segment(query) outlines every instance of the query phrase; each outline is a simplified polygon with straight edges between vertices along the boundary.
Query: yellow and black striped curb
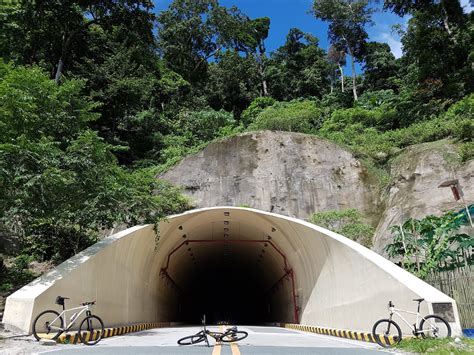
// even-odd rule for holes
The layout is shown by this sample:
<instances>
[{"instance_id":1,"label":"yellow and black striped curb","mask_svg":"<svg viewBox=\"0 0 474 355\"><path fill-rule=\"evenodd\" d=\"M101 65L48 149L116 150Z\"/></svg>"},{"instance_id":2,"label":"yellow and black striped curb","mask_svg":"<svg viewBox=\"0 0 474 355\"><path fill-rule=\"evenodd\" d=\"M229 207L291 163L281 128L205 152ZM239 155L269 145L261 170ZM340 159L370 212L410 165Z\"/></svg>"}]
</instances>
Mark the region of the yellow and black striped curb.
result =
<instances>
[{"instance_id":1,"label":"yellow and black striped curb","mask_svg":"<svg viewBox=\"0 0 474 355\"><path fill-rule=\"evenodd\" d=\"M307 325L295 324L280 323L279 325L282 327L292 329L309 332L325 335L333 336L355 340L376 343L377 341L371 333L357 331L343 330L321 327ZM391 336L387 336L380 334L374 335L380 340L382 344L391 345L397 343L397 337Z\"/></svg>"},{"instance_id":2,"label":"yellow and black striped curb","mask_svg":"<svg viewBox=\"0 0 474 355\"><path fill-rule=\"evenodd\" d=\"M105 338L140 331L155 328L170 327L172 323L168 322L159 322L155 323L141 323L127 326L123 326L108 328L104 328L104 333L102 338ZM77 344L82 342L79 336L79 332L75 331L65 334L61 334L57 339L57 343L70 344ZM90 332L85 332L85 334L87 341L92 341L96 340L100 333L99 331L94 331L92 335Z\"/></svg>"}]
</instances>

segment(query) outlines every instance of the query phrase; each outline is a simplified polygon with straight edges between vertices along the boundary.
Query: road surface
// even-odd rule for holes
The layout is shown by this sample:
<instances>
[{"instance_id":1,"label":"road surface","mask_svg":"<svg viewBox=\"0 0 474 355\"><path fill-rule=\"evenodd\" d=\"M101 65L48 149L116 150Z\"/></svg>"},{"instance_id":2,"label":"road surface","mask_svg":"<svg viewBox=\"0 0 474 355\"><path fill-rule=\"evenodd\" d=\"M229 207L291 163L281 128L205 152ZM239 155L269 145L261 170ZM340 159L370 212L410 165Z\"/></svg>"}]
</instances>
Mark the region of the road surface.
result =
<instances>
[{"instance_id":1,"label":"road surface","mask_svg":"<svg viewBox=\"0 0 474 355\"><path fill-rule=\"evenodd\" d=\"M385 354L390 353L377 345L368 343L275 327L247 326L238 326L239 330L245 330L250 334L247 338L237 343L217 345L213 339L209 338L211 346L199 344L187 346L177 346L177 340L185 336L200 332L201 327L182 327L153 329L104 339L95 346L73 345L56 345L34 353L51 355L60 354L70 355L79 354L111 354L131 354L135 355L148 354L178 355L187 354L228 355L263 355L296 354L301 355L310 354L347 355L351 354L360 355ZM207 328L212 331L222 331L222 327L212 326Z\"/></svg>"}]
</instances>

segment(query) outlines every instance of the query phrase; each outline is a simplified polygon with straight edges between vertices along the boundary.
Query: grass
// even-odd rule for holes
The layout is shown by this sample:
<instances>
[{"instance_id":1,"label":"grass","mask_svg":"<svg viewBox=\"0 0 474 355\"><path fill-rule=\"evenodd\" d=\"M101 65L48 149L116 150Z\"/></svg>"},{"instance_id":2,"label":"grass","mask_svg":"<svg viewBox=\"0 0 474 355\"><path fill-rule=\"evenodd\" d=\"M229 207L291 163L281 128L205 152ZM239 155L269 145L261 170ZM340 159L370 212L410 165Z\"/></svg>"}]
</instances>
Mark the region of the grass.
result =
<instances>
[{"instance_id":1,"label":"grass","mask_svg":"<svg viewBox=\"0 0 474 355\"><path fill-rule=\"evenodd\" d=\"M461 342L456 343L453 338L435 339L424 339L415 338L411 339L404 339L394 348L410 353L421 354L452 355L466 355L474 353L474 339L465 338L461 338Z\"/></svg>"}]
</instances>

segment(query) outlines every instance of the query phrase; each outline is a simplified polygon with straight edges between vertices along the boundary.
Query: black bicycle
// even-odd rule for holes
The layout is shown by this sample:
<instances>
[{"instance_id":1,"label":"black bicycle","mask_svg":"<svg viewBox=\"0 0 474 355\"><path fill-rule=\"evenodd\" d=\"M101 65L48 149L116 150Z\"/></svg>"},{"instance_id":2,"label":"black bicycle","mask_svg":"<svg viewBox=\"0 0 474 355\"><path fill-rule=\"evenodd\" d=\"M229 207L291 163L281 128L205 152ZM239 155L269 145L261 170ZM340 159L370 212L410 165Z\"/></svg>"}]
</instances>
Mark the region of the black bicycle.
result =
<instances>
[{"instance_id":1,"label":"black bicycle","mask_svg":"<svg viewBox=\"0 0 474 355\"><path fill-rule=\"evenodd\" d=\"M246 338L248 335L248 333L244 331L239 331L236 326L231 327L226 329L226 331L222 333L220 332L213 332L206 329L206 318L204 314L202 321L203 326L203 330L193 335L182 338L176 342L180 345L188 345L197 344L206 341L208 347L210 346L208 336L212 337L218 342L222 342L227 343L239 341Z\"/></svg>"}]
</instances>

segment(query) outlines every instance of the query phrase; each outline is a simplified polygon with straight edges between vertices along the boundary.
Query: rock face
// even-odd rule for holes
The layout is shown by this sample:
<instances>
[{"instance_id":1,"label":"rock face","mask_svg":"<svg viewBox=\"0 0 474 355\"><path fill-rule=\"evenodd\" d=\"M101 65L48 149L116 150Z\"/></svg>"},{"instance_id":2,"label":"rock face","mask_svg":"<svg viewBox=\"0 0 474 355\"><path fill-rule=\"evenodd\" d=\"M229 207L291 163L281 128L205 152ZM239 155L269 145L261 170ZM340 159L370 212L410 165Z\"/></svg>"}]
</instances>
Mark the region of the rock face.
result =
<instances>
[{"instance_id":1,"label":"rock face","mask_svg":"<svg viewBox=\"0 0 474 355\"><path fill-rule=\"evenodd\" d=\"M352 154L333 143L313 136L296 133L263 131L243 134L210 145L197 154L189 156L160 177L184 188L184 193L193 199L197 207L228 206L246 206L285 215L304 219L314 212L327 210L357 208L366 215L375 225L379 217L377 203L375 182L357 159Z\"/></svg>"},{"instance_id":2,"label":"rock face","mask_svg":"<svg viewBox=\"0 0 474 355\"><path fill-rule=\"evenodd\" d=\"M442 181L459 178L466 200L471 204L474 200L474 159L462 165L455 163L457 159L456 147L446 140L407 147L390 165L391 185L379 194L377 181L352 154L335 144L313 136L295 133L266 131L242 134L208 146L199 153L189 156L160 177L184 188L184 192L193 200L197 207L228 206L246 206L304 219L314 212L355 208L362 212L376 229L373 240L374 250L384 255L384 248L391 239L389 228L411 217L422 218L429 214L440 215L448 209L461 209L462 205L455 201L449 188L437 188Z\"/></svg>"},{"instance_id":3,"label":"rock face","mask_svg":"<svg viewBox=\"0 0 474 355\"><path fill-rule=\"evenodd\" d=\"M464 208L461 203L455 201L450 188L437 188L444 181L458 179L463 190L466 202L472 204L474 200L474 159L462 165L457 162L457 152L455 146L444 140L426 143L409 147L392 162L390 174L392 183L382 197L386 207L377 228L374 239L374 250L385 256L384 247L391 241L391 235L388 227L402 223L409 218L419 219L429 215L440 215L447 210Z\"/></svg>"}]
</instances>

